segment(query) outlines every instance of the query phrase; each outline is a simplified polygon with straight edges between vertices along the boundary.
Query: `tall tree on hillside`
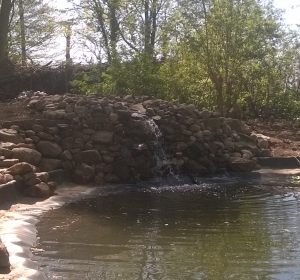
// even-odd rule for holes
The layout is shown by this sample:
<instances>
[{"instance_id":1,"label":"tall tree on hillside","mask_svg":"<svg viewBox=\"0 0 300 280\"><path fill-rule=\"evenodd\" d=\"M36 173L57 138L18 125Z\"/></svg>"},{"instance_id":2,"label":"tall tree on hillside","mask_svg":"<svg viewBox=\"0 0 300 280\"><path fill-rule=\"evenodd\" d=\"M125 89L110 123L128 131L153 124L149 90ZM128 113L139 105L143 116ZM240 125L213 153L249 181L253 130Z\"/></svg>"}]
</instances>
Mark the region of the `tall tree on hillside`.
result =
<instances>
[{"instance_id":1,"label":"tall tree on hillside","mask_svg":"<svg viewBox=\"0 0 300 280\"><path fill-rule=\"evenodd\" d=\"M0 17L0 61L4 59L7 55L6 53L7 49L8 41L9 24L10 14L15 1L11 0L3 0L2 2L1 0Z\"/></svg>"}]
</instances>

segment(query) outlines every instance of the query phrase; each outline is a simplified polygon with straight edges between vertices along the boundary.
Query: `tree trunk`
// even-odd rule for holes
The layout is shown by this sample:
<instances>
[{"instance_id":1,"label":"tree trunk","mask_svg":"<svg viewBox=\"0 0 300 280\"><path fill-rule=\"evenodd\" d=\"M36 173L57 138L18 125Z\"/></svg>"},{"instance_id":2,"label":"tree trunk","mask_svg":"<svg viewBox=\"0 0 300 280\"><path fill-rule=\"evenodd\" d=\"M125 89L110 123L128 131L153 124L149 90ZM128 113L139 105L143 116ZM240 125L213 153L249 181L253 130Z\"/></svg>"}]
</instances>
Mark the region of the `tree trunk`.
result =
<instances>
[{"instance_id":1,"label":"tree trunk","mask_svg":"<svg viewBox=\"0 0 300 280\"><path fill-rule=\"evenodd\" d=\"M25 28L24 15L24 11L23 0L19 0L19 16L20 22L21 40L21 52L22 62L22 66L25 66L26 64L27 55L26 54L26 45Z\"/></svg>"},{"instance_id":2,"label":"tree trunk","mask_svg":"<svg viewBox=\"0 0 300 280\"><path fill-rule=\"evenodd\" d=\"M0 16L0 61L7 57L7 53L6 53L8 41L9 22L10 14L13 5L13 1L9 0L3 0L1 5Z\"/></svg>"}]
</instances>

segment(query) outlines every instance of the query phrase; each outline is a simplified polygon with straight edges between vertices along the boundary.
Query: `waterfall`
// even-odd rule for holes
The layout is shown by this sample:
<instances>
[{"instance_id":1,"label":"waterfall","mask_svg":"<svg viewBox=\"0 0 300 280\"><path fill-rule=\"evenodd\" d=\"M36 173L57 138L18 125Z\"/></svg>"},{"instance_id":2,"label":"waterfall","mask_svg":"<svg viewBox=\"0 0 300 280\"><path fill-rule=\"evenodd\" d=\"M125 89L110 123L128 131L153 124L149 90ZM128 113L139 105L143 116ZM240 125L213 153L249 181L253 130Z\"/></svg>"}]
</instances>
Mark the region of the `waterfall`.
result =
<instances>
[{"instance_id":1,"label":"waterfall","mask_svg":"<svg viewBox=\"0 0 300 280\"><path fill-rule=\"evenodd\" d=\"M162 133L157 125L154 121L154 120L145 116L141 116L144 121L144 125L147 130L149 130L154 139L151 141L149 141L150 148L152 149L157 163L157 172L161 175L165 174L164 175L168 174L174 175L174 171L170 161L168 158L164 148L163 147L162 142L163 144L163 137Z\"/></svg>"}]
</instances>

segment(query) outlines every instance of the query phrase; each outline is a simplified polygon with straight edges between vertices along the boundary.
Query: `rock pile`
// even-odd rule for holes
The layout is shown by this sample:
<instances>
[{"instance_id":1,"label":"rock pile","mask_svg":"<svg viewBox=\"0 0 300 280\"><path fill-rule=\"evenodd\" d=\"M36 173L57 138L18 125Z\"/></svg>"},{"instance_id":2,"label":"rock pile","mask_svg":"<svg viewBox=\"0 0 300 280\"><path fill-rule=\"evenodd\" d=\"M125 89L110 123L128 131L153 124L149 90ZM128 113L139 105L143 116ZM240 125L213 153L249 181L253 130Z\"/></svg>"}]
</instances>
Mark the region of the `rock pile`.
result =
<instances>
[{"instance_id":1,"label":"rock pile","mask_svg":"<svg viewBox=\"0 0 300 280\"><path fill-rule=\"evenodd\" d=\"M229 168L235 171L250 171L258 167L254 158L263 155L270 155L267 141L250 133L246 126L240 120L221 117L218 113L205 110L200 111L192 104L186 105L171 101L166 101L144 96L118 96L100 97L96 95L84 96L68 94L62 95L48 95L36 93L26 97L29 106L41 114L39 120L27 120L3 123L0 132L0 168L4 168L0 178L0 183L4 183L13 179L22 180L27 187L24 191L25 195L47 197L50 193L47 172L53 170L63 168L72 172L74 180L79 183L88 183L92 181L100 185L124 182L132 182L154 176L157 163L154 148L151 142L158 140L149 125L156 125L162 133L164 147L171 164L179 171L186 172L197 175L216 172L217 168Z\"/></svg>"}]
</instances>

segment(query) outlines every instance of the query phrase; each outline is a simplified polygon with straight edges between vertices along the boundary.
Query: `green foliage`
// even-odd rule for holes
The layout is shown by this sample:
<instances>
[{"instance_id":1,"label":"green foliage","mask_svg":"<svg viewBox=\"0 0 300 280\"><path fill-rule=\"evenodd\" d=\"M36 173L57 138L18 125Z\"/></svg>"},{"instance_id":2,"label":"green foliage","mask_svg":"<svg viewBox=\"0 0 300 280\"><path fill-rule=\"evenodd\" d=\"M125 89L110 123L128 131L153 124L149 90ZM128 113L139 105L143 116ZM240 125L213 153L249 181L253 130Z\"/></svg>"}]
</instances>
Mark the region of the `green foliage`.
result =
<instances>
[{"instance_id":1,"label":"green foliage","mask_svg":"<svg viewBox=\"0 0 300 280\"><path fill-rule=\"evenodd\" d=\"M84 94L99 93L97 94L103 93L102 88L103 79L101 78L105 71L107 67L106 65L98 64L96 65L90 65L83 67L81 67L76 71L74 79L71 83L72 91L78 93Z\"/></svg>"},{"instance_id":2,"label":"green foliage","mask_svg":"<svg viewBox=\"0 0 300 280\"><path fill-rule=\"evenodd\" d=\"M103 95L114 94L143 94L195 104L200 108L216 109L225 115L235 103L239 103L248 114L254 116L275 114L285 117L293 117L300 114L299 104L300 100L300 72L299 35L281 24L281 12L275 9L271 1L263 3L257 0L236 0L166 1L160 4L155 0L140 1L117 1L116 5L110 6L112 2L98 1L92 1L104 7L98 14L97 24L93 24L90 16L87 25L92 31L96 26L99 33L92 33L96 40L98 35L98 48L103 55L98 56L98 65L78 74L72 84L75 89L87 93L96 92ZM149 17L146 24L142 19L145 11ZM106 67L99 67L104 56ZM101 19L106 28L101 30ZM151 50L147 48L151 42ZM92 2L82 1L87 4Z\"/></svg>"},{"instance_id":3,"label":"green foliage","mask_svg":"<svg viewBox=\"0 0 300 280\"><path fill-rule=\"evenodd\" d=\"M159 77L158 72L159 65L145 54L143 55L139 55L135 57L130 61L121 62L120 60L114 59L108 67L90 66L87 68L88 70L81 71L76 75L75 80L71 83L75 91L89 93L98 93L102 95L117 94L125 95L128 94L145 94L159 96L161 80Z\"/></svg>"}]
</instances>

